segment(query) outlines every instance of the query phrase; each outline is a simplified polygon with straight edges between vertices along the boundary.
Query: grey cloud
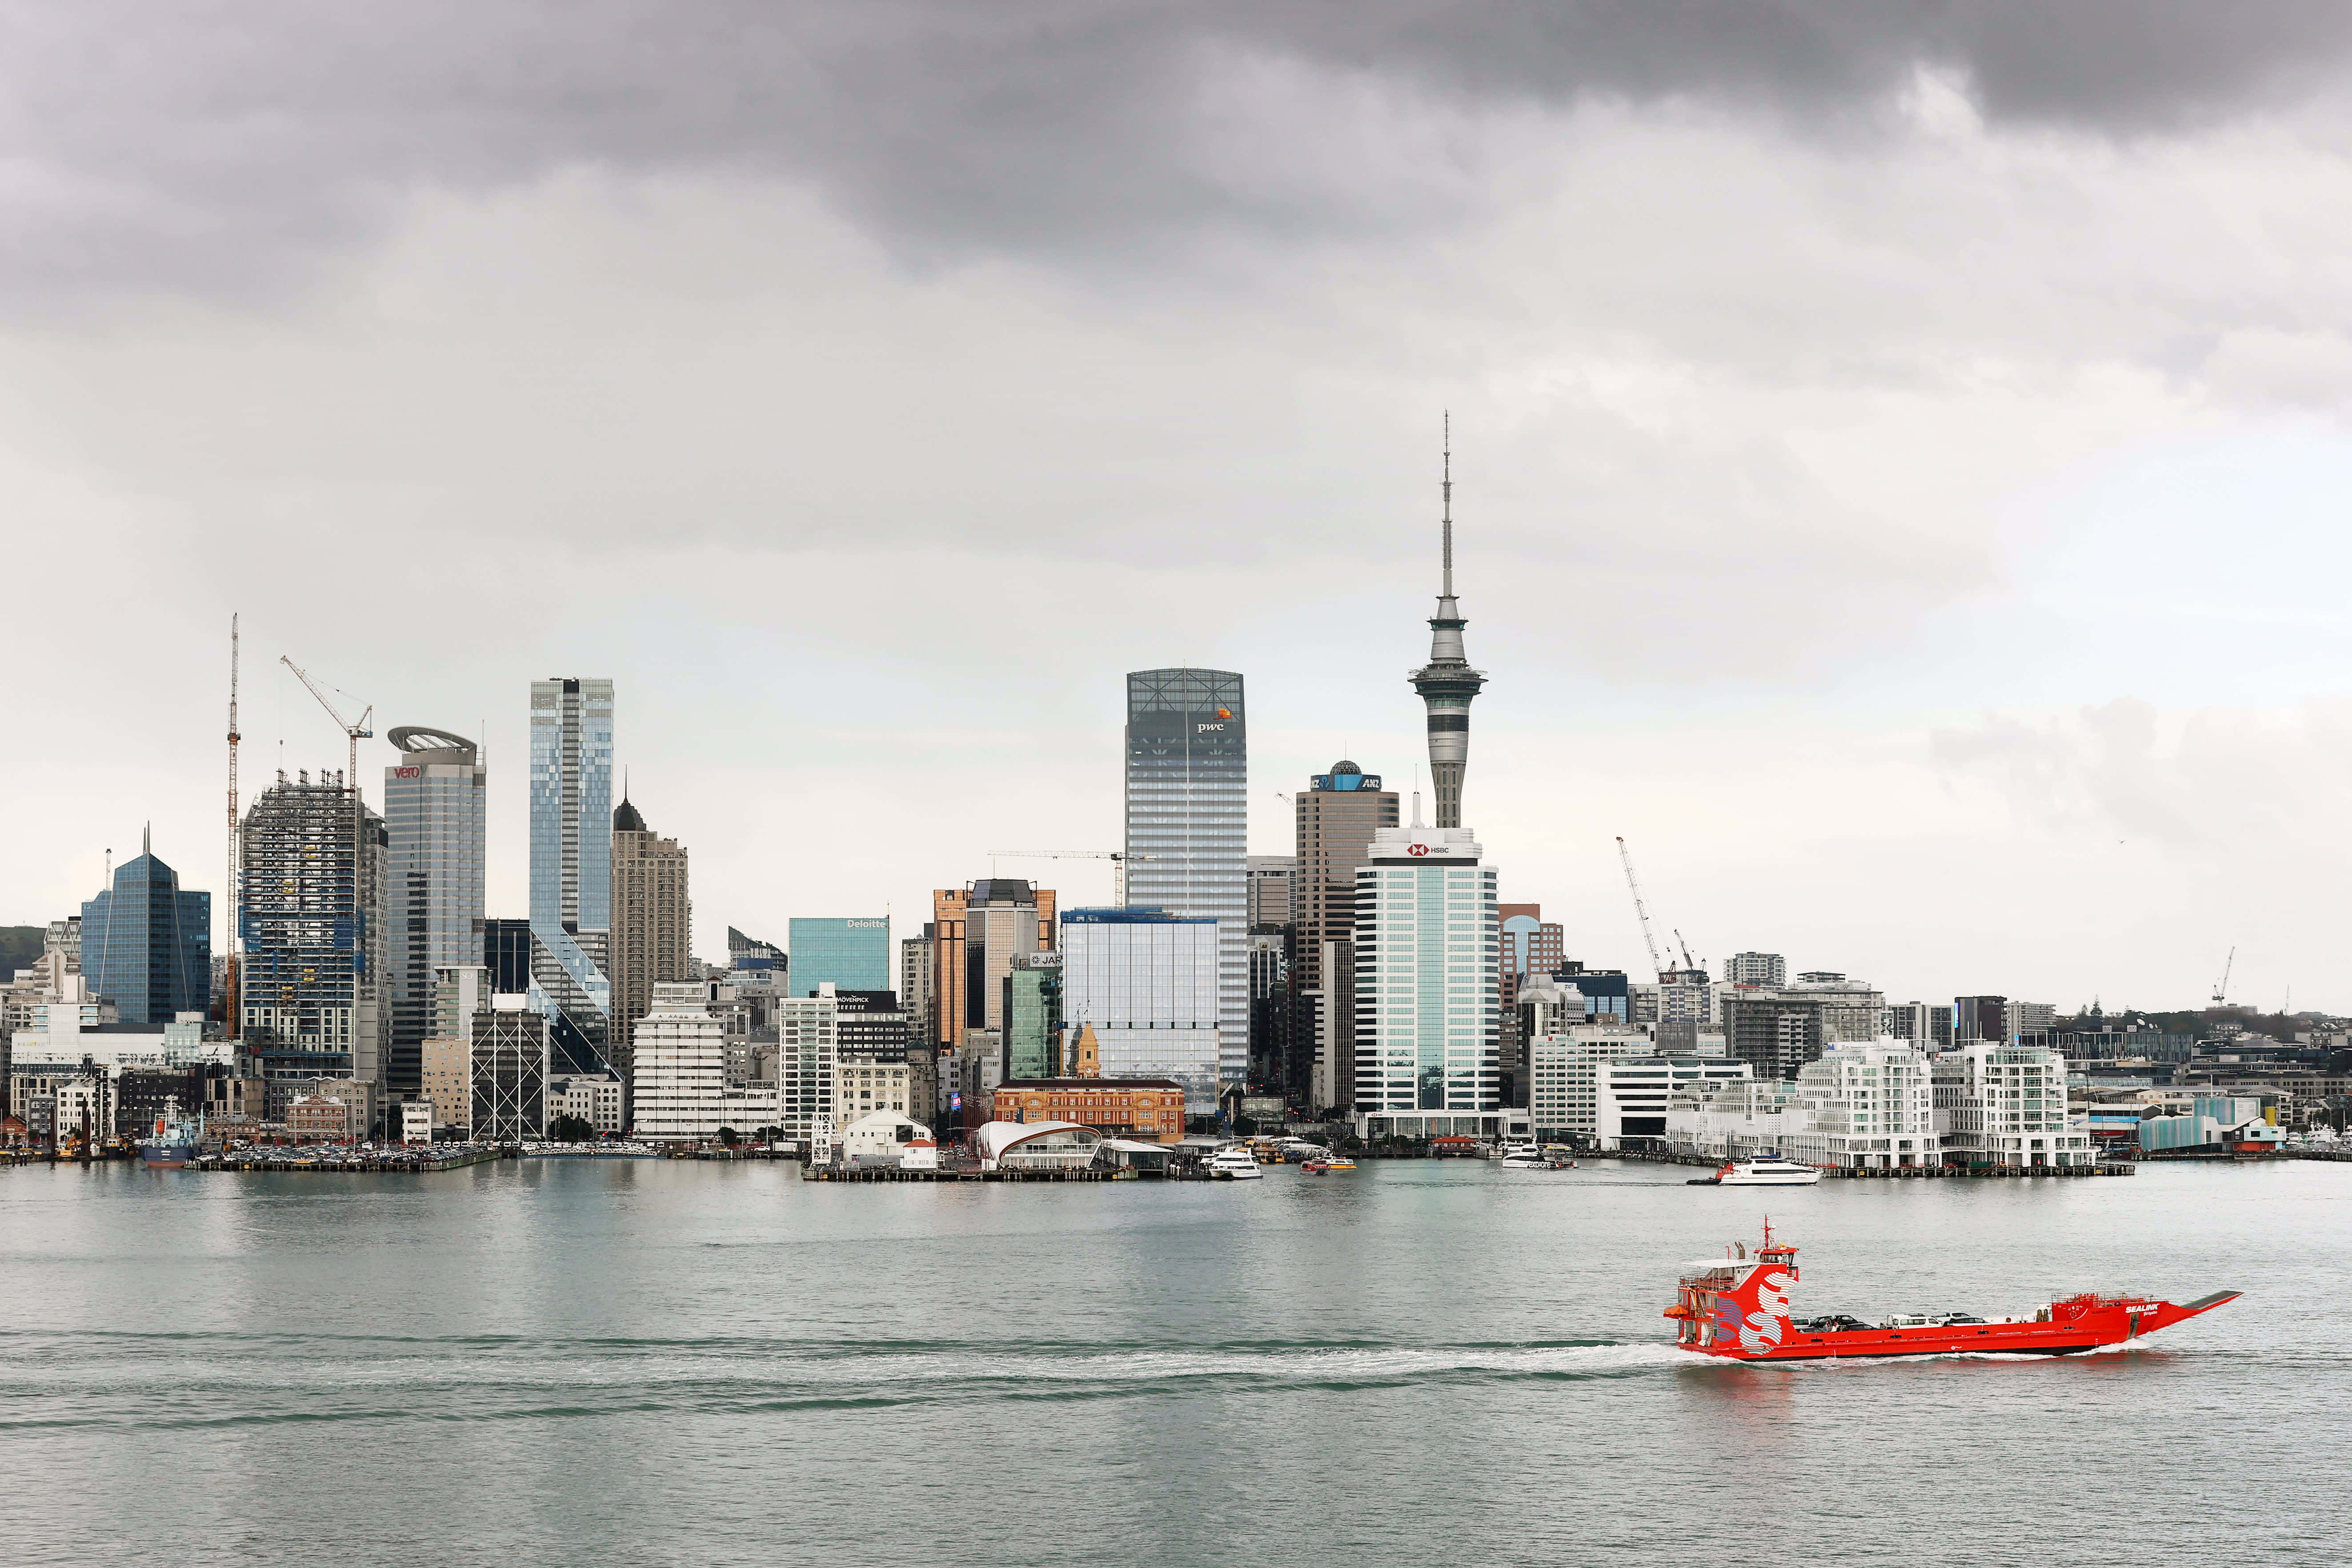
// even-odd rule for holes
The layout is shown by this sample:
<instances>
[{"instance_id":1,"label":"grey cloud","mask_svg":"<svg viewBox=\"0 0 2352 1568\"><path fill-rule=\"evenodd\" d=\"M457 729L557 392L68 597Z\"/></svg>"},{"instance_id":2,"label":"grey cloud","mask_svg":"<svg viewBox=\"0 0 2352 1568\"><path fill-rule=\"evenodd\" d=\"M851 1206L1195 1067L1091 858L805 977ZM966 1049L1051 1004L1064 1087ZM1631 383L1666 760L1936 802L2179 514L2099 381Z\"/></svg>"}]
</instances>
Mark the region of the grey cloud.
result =
<instances>
[{"instance_id":1,"label":"grey cloud","mask_svg":"<svg viewBox=\"0 0 2352 1568\"><path fill-rule=\"evenodd\" d=\"M0 286L47 295L109 284L267 289L310 257L375 227L389 203L415 187L491 188L571 166L730 172L810 181L911 259L989 249L1142 259L1207 233L1272 238L1389 234L1454 221L1481 200L1479 153L1446 131L1449 118L1607 100L1723 99L1802 121L1847 118L1929 65L1964 75L1989 115L2126 131L2192 120L2324 78L2352 47L2352 8L2305 0L1937 4L1832 0L1683 4L1293 0L1244 4L896 1L764 6L734 0L158 4L130 12L19 0L0 9L0 193L13 217L0 244Z\"/></svg>"}]
</instances>

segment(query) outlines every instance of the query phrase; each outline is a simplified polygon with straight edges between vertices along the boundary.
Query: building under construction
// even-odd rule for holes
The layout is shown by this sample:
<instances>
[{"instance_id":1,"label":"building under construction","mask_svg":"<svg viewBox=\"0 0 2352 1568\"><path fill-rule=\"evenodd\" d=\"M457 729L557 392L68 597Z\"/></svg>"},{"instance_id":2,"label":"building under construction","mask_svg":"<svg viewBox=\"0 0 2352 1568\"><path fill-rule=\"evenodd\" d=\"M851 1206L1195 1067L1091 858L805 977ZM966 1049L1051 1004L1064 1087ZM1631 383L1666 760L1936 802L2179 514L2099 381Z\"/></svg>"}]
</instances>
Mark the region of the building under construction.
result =
<instances>
[{"instance_id":1,"label":"building under construction","mask_svg":"<svg viewBox=\"0 0 2352 1568\"><path fill-rule=\"evenodd\" d=\"M290 781L281 769L275 783L257 796L242 824L237 928L243 956L240 1003L242 1033L269 1082L269 1114L278 1117L300 1082L328 1076L382 1083L387 1017L383 992L382 878L387 841L383 820L355 799L340 771L298 772Z\"/></svg>"}]
</instances>

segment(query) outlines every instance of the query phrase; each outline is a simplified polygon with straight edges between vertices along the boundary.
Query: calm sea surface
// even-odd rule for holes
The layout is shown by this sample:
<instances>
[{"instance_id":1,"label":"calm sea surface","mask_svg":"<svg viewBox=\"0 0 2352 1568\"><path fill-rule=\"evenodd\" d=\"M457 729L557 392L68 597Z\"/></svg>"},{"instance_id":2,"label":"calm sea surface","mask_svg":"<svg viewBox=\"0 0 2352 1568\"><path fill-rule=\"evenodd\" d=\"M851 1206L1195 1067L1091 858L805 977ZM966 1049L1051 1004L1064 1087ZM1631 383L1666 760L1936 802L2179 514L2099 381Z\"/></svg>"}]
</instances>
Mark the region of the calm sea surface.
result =
<instances>
[{"instance_id":1,"label":"calm sea surface","mask_svg":"<svg viewBox=\"0 0 2352 1568\"><path fill-rule=\"evenodd\" d=\"M2340 1563L2352 1556L2352 1165L2147 1169L2129 1179L1838 1184L1767 1193L1685 1187L1680 1169L1602 1163L1549 1176L1413 1161L1321 1179L1282 1169L1257 1184L853 1186L803 1184L784 1166L537 1160L423 1177L0 1169L0 1539L16 1563ZM2076 1287L2142 1288L2182 1300L2229 1286L2248 1297L2130 1351L2060 1361L1960 1358L1765 1369L1700 1362L1664 1347L1675 1266L1754 1235L1763 1213L1802 1248L1799 1310L2021 1310Z\"/></svg>"}]
</instances>

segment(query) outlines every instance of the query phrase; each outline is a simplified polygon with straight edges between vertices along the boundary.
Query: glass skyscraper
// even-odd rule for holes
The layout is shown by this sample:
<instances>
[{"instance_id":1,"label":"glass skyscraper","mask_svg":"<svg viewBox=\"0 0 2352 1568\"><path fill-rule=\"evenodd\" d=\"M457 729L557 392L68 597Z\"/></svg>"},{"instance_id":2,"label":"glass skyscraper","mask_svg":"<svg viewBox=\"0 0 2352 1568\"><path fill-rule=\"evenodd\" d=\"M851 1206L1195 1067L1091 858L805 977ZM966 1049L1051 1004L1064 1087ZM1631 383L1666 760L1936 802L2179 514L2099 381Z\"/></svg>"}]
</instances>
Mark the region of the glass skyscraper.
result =
<instances>
[{"instance_id":1,"label":"glass skyscraper","mask_svg":"<svg viewBox=\"0 0 2352 1568\"><path fill-rule=\"evenodd\" d=\"M386 886L386 975L391 1013L385 1084L395 1094L422 1092L422 1041L431 1030L436 969L482 962L485 938L485 774L474 742L450 732L425 727L398 727L387 737L401 758L385 769Z\"/></svg>"},{"instance_id":2,"label":"glass skyscraper","mask_svg":"<svg viewBox=\"0 0 2352 1568\"><path fill-rule=\"evenodd\" d=\"M790 989L794 996L814 996L820 984L830 981L841 991L886 991L893 988L887 917L793 917L788 921L788 938Z\"/></svg>"},{"instance_id":3,"label":"glass skyscraper","mask_svg":"<svg viewBox=\"0 0 2352 1568\"><path fill-rule=\"evenodd\" d=\"M1357 872L1354 1099L1358 1115L1407 1113L1494 1113L1499 1107L1497 979L1499 968L1496 869L1480 864L1480 847L1469 829L1414 827L1382 829L1371 838L1367 863ZM1425 1131L1472 1134L1485 1130L1475 1122L1426 1127Z\"/></svg>"},{"instance_id":4,"label":"glass skyscraper","mask_svg":"<svg viewBox=\"0 0 2352 1568\"><path fill-rule=\"evenodd\" d=\"M142 853L115 870L110 886L82 905L80 964L89 992L113 999L124 1023L166 1024L180 1011L203 1011L208 1007L210 988L209 894L180 890L175 871L153 856L143 831Z\"/></svg>"},{"instance_id":5,"label":"glass skyscraper","mask_svg":"<svg viewBox=\"0 0 2352 1568\"><path fill-rule=\"evenodd\" d=\"M612 993L605 966L610 928L614 683L608 679L555 678L532 682L530 699L530 925L536 946L531 1005L543 1014L561 1009L601 1059L606 1049ZM600 1063L594 1061L563 1063L568 1071L587 1071Z\"/></svg>"},{"instance_id":6,"label":"glass skyscraper","mask_svg":"<svg viewBox=\"0 0 2352 1568\"><path fill-rule=\"evenodd\" d=\"M1246 728L1243 675L1216 670L1175 668L1131 673L1128 678L1125 791L1128 898L1132 907L1162 910L1170 916L1216 921L1219 1074L1224 1082L1240 1083L1246 1078L1249 1008L1246 855Z\"/></svg>"},{"instance_id":7,"label":"glass skyscraper","mask_svg":"<svg viewBox=\"0 0 2352 1568\"><path fill-rule=\"evenodd\" d=\"M1170 1078L1184 1086L1187 1113L1206 1116L1217 1112L1227 1039L1240 1039L1245 1055L1246 1033L1234 1037L1222 1027L1221 967L1224 923L1207 916L1178 916L1158 909L1130 906L1119 909L1082 909L1066 912L1061 920L1063 1021L1071 1038L1084 1025L1095 1032L1102 1078Z\"/></svg>"}]
</instances>

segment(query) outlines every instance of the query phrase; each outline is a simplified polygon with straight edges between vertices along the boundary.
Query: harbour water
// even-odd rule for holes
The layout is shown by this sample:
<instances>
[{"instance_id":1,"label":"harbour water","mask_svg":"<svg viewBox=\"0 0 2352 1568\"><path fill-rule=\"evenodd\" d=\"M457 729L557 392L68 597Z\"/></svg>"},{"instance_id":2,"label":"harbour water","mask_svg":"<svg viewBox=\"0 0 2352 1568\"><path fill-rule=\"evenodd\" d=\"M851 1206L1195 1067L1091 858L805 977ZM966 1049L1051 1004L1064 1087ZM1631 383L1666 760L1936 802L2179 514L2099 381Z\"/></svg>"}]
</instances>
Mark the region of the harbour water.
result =
<instances>
[{"instance_id":1,"label":"harbour water","mask_svg":"<svg viewBox=\"0 0 2352 1568\"><path fill-rule=\"evenodd\" d=\"M1828 1184L1787 1191L1686 1187L1682 1169L1596 1162L1571 1173L1507 1174L1484 1163L1369 1162L1357 1175L1232 1184L838 1186L798 1182L788 1166L530 1160L427 1176L226 1175L115 1167L0 1170L0 1531L20 1562L373 1563L2109 1563L2176 1558L2334 1563L2352 1553L2340 1448L2352 1422L2352 1167L2152 1166L2124 1180ZM2247 1297L2131 1349L2060 1361L1959 1358L1771 1367L1702 1363L1665 1348L1675 1266L1755 1235L1764 1214L1801 1248L1800 1312L2020 1311L2078 1287Z\"/></svg>"}]
</instances>

